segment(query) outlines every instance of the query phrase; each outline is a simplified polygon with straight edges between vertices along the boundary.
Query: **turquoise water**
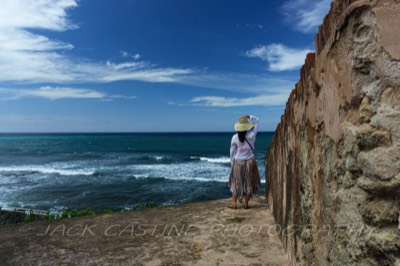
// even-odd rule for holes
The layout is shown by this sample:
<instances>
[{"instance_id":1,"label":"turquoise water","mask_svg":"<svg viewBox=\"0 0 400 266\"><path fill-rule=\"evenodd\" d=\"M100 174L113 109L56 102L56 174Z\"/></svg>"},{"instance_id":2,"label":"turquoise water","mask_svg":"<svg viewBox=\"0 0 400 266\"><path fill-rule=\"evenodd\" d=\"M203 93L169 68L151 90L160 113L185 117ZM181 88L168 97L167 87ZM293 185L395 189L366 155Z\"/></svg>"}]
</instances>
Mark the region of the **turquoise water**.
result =
<instances>
[{"instance_id":1,"label":"turquoise water","mask_svg":"<svg viewBox=\"0 0 400 266\"><path fill-rule=\"evenodd\" d=\"M3 208L20 207L43 209L55 212L73 208L106 208L116 210L130 207L134 204L144 201L153 201L156 205L177 204L230 197L230 192L227 183L230 167L229 150L232 133L144 133L142 134L30 134L18 135L0 134L0 204ZM263 183L265 178L264 157L273 133L258 133L255 149L256 157ZM261 195L265 191L262 185Z\"/></svg>"}]
</instances>

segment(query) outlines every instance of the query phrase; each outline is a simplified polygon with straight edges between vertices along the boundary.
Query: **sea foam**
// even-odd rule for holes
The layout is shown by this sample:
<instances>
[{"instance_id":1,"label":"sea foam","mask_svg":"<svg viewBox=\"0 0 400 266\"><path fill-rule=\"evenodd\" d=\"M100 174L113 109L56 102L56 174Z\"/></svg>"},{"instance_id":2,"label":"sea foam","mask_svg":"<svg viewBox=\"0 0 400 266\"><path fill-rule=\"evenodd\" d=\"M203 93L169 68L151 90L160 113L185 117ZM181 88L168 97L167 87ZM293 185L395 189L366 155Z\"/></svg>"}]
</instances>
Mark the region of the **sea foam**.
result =
<instances>
[{"instance_id":1,"label":"sea foam","mask_svg":"<svg viewBox=\"0 0 400 266\"><path fill-rule=\"evenodd\" d=\"M57 174L65 176L74 176L78 175L89 176L93 175L97 172L96 171L92 169L68 169L56 168L52 166L42 165L24 165L22 166L18 166L0 167L0 172L4 175L8 175L19 176L23 175L39 173L46 174Z\"/></svg>"},{"instance_id":2,"label":"sea foam","mask_svg":"<svg viewBox=\"0 0 400 266\"><path fill-rule=\"evenodd\" d=\"M218 158L204 157L190 156L190 159L195 160L205 161L205 162L221 164L227 164L231 162L229 157L220 157Z\"/></svg>"}]
</instances>

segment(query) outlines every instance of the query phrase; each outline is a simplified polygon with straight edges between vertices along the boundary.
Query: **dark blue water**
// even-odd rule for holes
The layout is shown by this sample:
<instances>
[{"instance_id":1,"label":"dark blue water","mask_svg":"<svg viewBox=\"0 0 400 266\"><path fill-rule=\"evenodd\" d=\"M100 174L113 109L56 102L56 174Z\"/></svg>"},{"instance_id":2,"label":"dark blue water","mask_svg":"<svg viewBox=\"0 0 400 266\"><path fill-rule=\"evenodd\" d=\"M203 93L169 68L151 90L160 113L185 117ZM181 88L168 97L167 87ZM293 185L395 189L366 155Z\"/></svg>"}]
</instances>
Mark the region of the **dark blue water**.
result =
<instances>
[{"instance_id":1,"label":"dark blue water","mask_svg":"<svg viewBox=\"0 0 400 266\"><path fill-rule=\"evenodd\" d=\"M55 212L73 208L105 208L117 210L145 201L153 201L156 205L177 204L230 197L230 192L227 183L230 167L229 152L231 133L145 133L141 134L50 134L0 135L0 207L23 207L49 210ZM273 133L259 133L256 142L256 157L262 181L265 179L264 157ZM263 185L260 194L265 191Z\"/></svg>"}]
</instances>

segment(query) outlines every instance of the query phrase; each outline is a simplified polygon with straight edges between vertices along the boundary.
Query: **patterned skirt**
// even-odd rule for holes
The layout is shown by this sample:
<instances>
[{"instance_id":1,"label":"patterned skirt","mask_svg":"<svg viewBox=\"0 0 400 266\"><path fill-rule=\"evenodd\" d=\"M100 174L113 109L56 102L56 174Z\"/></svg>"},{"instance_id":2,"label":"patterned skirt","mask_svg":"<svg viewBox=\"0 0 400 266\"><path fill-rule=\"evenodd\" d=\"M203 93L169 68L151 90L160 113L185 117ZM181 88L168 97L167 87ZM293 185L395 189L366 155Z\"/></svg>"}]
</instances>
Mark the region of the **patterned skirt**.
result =
<instances>
[{"instance_id":1,"label":"patterned skirt","mask_svg":"<svg viewBox=\"0 0 400 266\"><path fill-rule=\"evenodd\" d=\"M239 202L242 202L243 195L250 195L250 198L257 191L261 184L260 181L260 177L256 162L254 158L249 160L235 160L233 165L231 168L229 180L229 184L228 184L233 195L235 195L239 198Z\"/></svg>"}]
</instances>

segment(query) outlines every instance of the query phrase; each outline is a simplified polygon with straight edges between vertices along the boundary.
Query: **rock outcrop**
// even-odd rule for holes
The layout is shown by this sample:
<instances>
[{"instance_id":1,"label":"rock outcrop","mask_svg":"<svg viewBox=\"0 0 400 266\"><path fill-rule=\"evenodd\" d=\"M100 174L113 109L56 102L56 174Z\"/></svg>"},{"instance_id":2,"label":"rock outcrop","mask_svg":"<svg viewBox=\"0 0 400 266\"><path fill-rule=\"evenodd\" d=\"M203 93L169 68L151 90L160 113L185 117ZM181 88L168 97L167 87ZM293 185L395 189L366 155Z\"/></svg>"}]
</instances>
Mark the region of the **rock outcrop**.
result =
<instances>
[{"instance_id":1,"label":"rock outcrop","mask_svg":"<svg viewBox=\"0 0 400 266\"><path fill-rule=\"evenodd\" d=\"M281 228L280 237L293 264L310 265L400 265L400 82L400 0L335 0L315 39L316 53L308 54L300 73L300 80L290 95L285 111L277 128L266 157L267 188L270 207L277 222Z\"/></svg>"}]
</instances>

